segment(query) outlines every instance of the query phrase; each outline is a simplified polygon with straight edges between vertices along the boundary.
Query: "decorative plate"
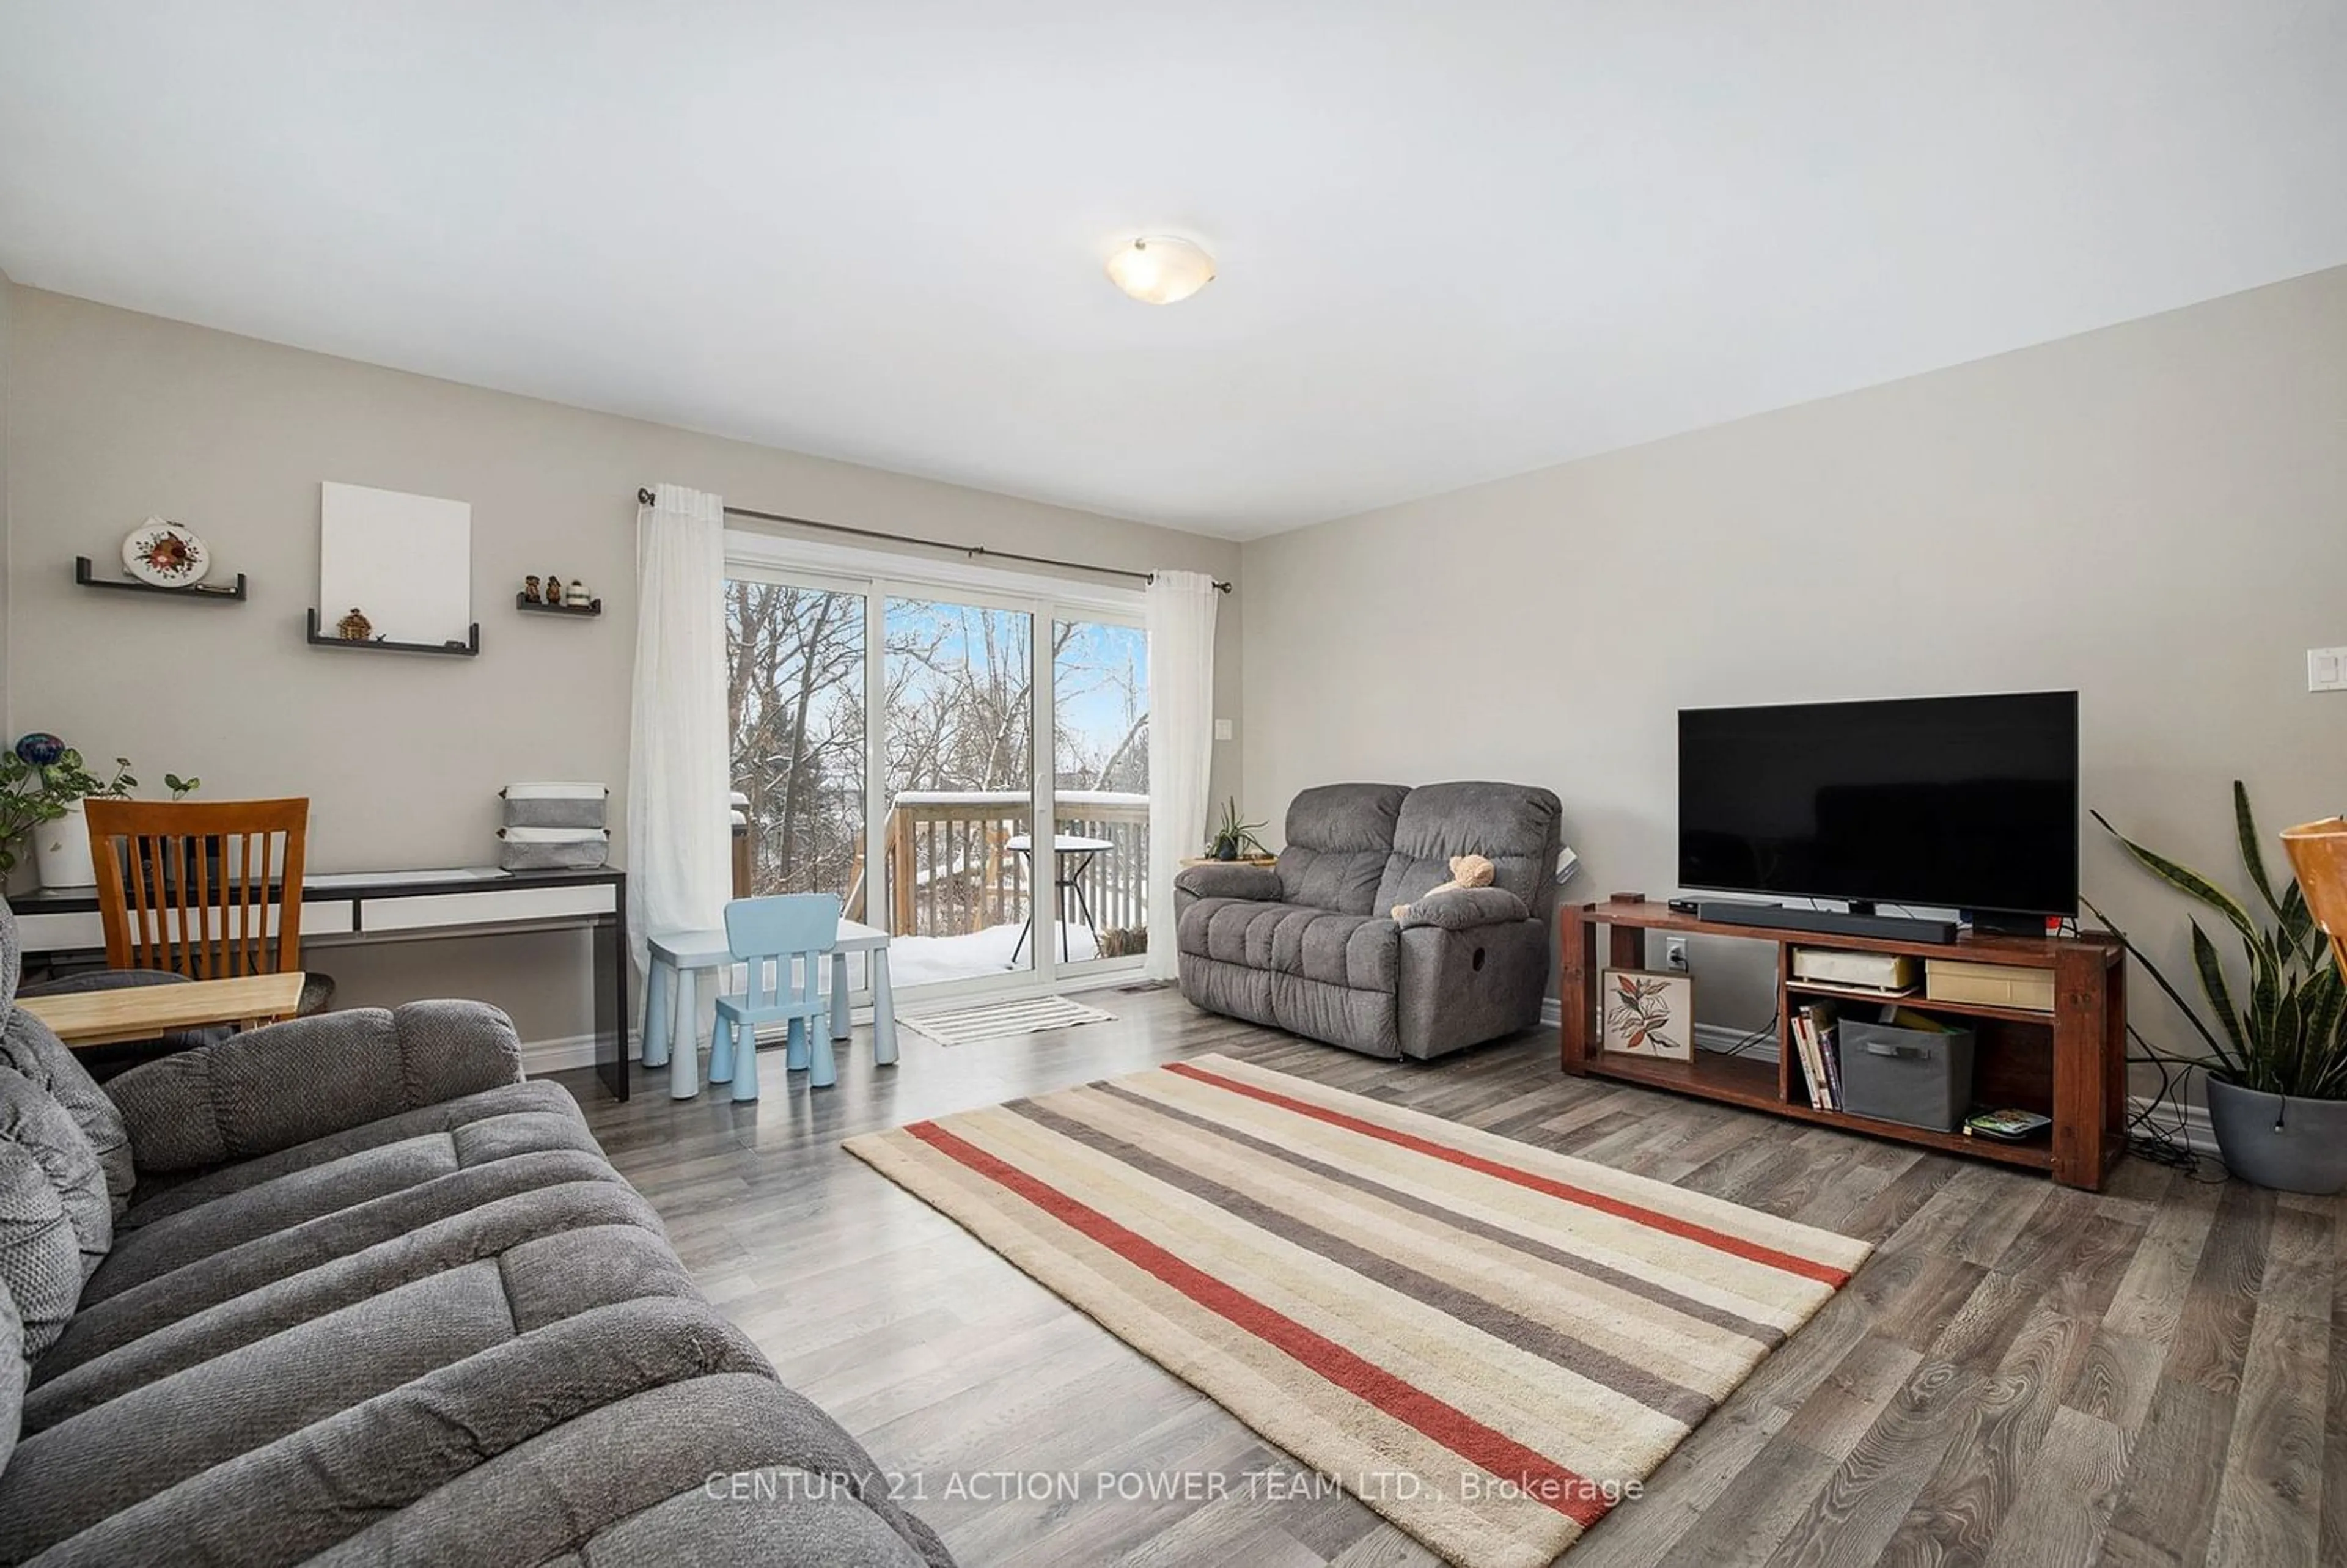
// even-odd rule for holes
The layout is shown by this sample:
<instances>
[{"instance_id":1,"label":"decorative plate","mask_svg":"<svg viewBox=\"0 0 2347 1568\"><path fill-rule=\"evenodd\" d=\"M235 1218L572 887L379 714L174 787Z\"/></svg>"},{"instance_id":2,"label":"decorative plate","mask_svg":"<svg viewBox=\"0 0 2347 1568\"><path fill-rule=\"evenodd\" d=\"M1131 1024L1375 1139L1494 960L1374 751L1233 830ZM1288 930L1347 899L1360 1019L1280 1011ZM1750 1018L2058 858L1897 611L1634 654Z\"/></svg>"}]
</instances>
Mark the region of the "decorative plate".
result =
<instances>
[{"instance_id":1,"label":"decorative plate","mask_svg":"<svg viewBox=\"0 0 2347 1568\"><path fill-rule=\"evenodd\" d=\"M209 549L203 540L190 530L160 518L152 517L126 538L122 548L122 560L128 574L155 586L169 588L190 587L202 580L210 569Z\"/></svg>"}]
</instances>

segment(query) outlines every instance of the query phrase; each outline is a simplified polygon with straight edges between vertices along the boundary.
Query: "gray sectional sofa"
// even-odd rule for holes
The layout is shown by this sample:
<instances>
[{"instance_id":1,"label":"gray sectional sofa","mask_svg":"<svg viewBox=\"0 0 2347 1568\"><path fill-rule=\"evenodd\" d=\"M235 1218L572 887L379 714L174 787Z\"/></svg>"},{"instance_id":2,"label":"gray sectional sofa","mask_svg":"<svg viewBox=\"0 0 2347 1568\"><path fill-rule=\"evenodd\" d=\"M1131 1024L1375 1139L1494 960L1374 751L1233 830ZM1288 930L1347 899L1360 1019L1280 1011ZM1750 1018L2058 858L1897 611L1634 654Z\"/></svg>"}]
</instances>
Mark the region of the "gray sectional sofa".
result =
<instances>
[{"instance_id":1,"label":"gray sectional sofa","mask_svg":"<svg viewBox=\"0 0 2347 1568\"><path fill-rule=\"evenodd\" d=\"M932 1532L897 1506L869 1456L820 1410L778 1382L758 1349L699 1296L651 1208L606 1162L566 1090L523 1080L512 1025L492 1007L458 1001L343 1012L274 1026L143 1065L99 1088L46 1028L15 1006L19 960L13 917L0 906L0 1562L47 1563L668 1563L946 1568L951 1559Z\"/></svg>"},{"instance_id":2,"label":"gray sectional sofa","mask_svg":"<svg viewBox=\"0 0 2347 1568\"><path fill-rule=\"evenodd\" d=\"M1185 867L1176 878L1178 972L1182 992L1197 1006L1380 1057L1433 1058L1527 1028L1538 1020L1549 975L1561 813L1559 799L1545 788L1463 781L1416 787L1349 783L1306 790L1291 804L1276 867L1216 864ZM1450 877L1450 858L1477 853L1495 863L1493 886L1421 897ZM1412 907L1400 921L1389 910L1405 902Z\"/></svg>"}]
</instances>

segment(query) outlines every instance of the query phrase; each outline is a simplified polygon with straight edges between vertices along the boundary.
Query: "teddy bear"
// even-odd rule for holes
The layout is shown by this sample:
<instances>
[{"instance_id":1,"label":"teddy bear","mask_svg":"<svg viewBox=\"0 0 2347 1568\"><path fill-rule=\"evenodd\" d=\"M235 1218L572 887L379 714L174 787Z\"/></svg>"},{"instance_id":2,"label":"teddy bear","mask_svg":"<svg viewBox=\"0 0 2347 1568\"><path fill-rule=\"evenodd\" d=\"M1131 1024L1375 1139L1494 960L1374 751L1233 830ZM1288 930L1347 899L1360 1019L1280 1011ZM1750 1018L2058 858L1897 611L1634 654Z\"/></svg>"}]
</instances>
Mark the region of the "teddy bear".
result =
<instances>
[{"instance_id":1,"label":"teddy bear","mask_svg":"<svg viewBox=\"0 0 2347 1568\"><path fill-rule=\"evenodd\" d=\"M1449 865L1452 879L1427 890L1420 897L1424 899L1447 891L1470 889L1491 886L1495 879L1495 868L1492 862L1482 856L1471 854L1450 857ZM1406 918L1411 904L1394 905L1390 915L1397 921Z\"/></svg>"}]
</instances>

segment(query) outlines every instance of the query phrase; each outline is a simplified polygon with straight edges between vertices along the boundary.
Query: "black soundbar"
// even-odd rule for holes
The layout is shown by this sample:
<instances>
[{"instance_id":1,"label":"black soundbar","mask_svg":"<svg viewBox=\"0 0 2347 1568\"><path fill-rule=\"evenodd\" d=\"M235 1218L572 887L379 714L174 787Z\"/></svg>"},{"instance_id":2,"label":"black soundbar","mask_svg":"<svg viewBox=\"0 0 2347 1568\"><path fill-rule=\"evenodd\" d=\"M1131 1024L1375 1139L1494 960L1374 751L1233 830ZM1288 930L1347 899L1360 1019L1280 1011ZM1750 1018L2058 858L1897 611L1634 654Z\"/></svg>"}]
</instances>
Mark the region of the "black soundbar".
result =
<instances>
[{"instance_id":1,"label":"black soundbar","mask_svg":"<svg viewBox=\"0 0 2347 1568\"><path fill-rule=\"evenodd\" d=\"M1959 927L1954 921L1848 913L1764 904L1707 900L1697 903L1697 917L1707 922L1934 944L1952 944L1957 940Z\"/></svg>"}]
</instances>

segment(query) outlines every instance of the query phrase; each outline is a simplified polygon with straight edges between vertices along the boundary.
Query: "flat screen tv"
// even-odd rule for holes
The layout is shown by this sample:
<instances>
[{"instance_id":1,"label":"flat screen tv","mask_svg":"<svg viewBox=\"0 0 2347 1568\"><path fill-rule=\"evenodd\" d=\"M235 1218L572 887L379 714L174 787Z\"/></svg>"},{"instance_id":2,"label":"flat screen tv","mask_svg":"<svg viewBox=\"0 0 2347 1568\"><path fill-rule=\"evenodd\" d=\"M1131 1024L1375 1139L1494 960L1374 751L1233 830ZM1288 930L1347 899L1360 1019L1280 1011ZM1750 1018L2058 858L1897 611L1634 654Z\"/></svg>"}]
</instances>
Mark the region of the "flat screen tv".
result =
<instances>
[{"instance_id":1,"label":"flat screen tv","mask_svg":"<svg viewBox=\"0 0 2347 1568\"><path fill-rule=\"evenodd\" d=\"M2076 915L2079 834L2077 693L2053 692L1687 710L1679 714L1679 882L1684 888L1952 908L2000 915Z\"/></svg>"}]
</instances>

